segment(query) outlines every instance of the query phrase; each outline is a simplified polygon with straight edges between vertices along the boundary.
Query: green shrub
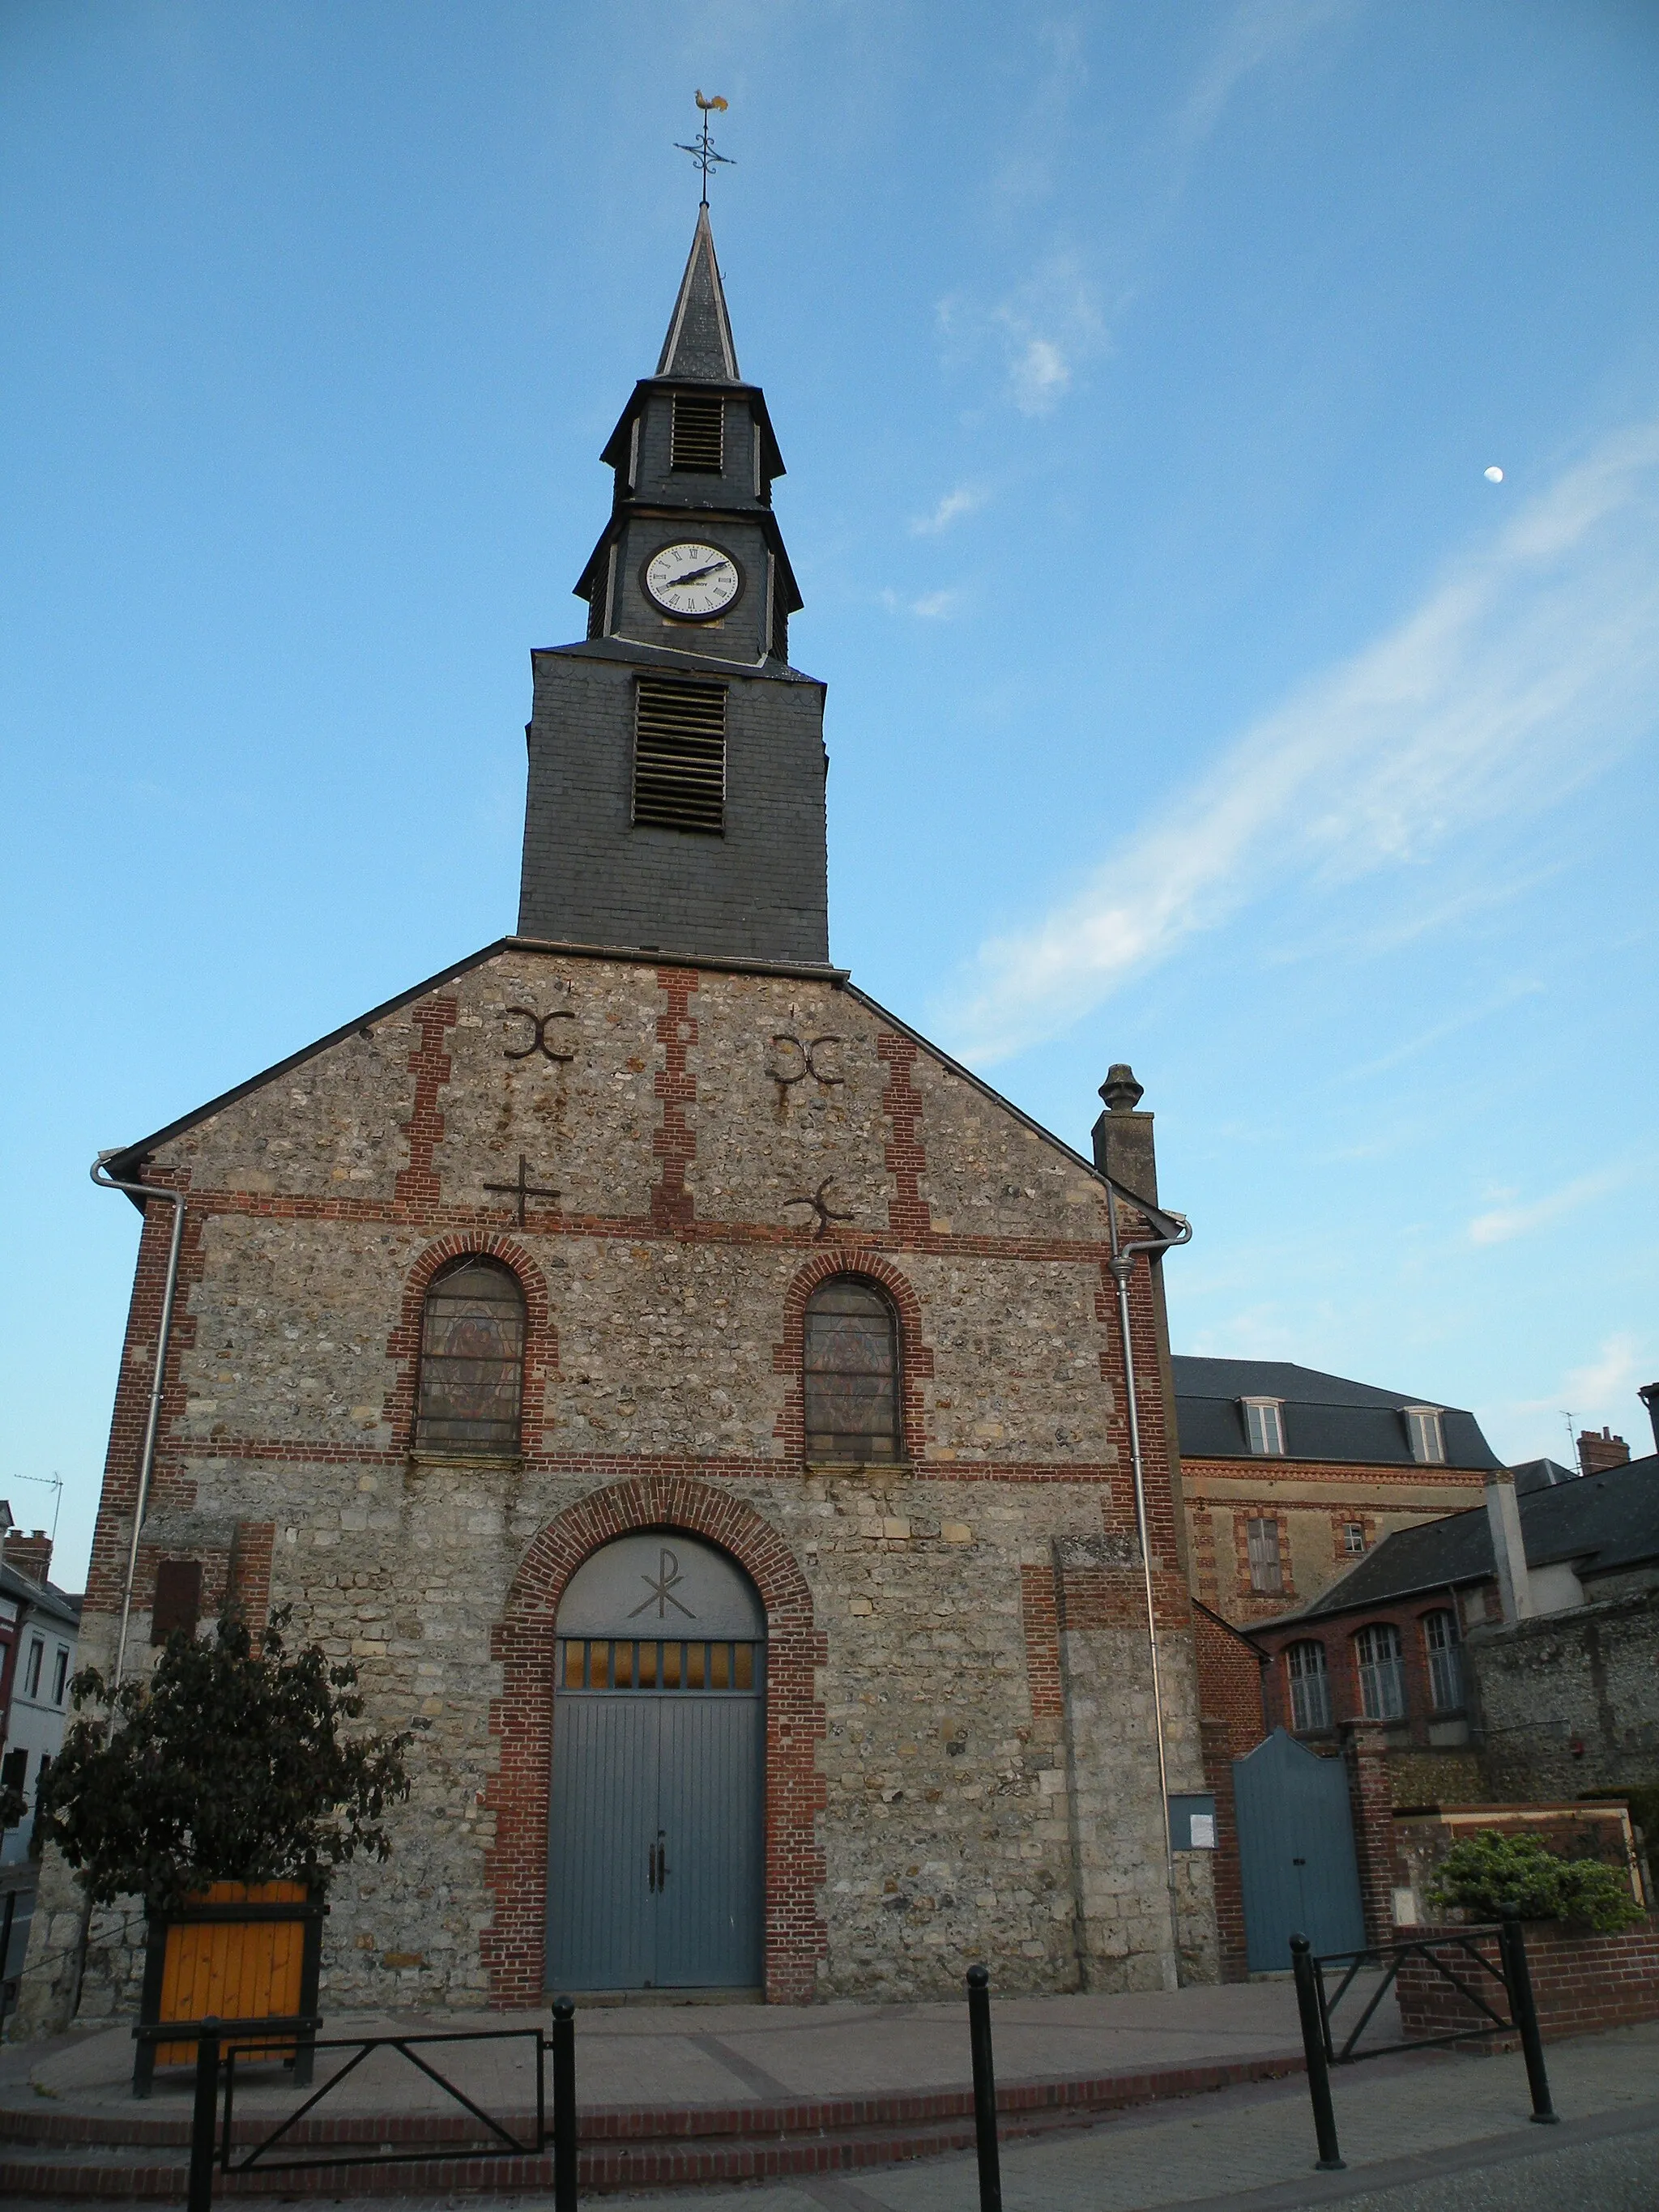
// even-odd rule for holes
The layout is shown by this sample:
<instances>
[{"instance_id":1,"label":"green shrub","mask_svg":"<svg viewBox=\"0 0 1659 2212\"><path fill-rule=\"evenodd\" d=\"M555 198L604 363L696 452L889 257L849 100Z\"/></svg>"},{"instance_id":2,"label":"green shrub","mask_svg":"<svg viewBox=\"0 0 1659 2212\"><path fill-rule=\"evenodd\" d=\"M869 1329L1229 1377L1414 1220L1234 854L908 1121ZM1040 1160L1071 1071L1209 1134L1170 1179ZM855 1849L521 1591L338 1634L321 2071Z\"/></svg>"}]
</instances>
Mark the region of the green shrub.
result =
<instances>
[{"instance_id":1,"label":"green shrub","mask_svg":"<svg viewBox=\"0 0 1659 2212\"><path fill-rule=\"evenodd\" d=\"M1547 1849L1536 1837L1483 1831L1454 1844L1425 1889L1425 1900L1437 1906L1456 1906L1486 1918L1496 1918L1504 1906L1513 1905L1525 1919L1565 1919L1601 1932L1613 1932L1637 1923L1644 1917L1631 1895L1628 1882L1618 1869L1595 1860L1567 1861Z\"/></svg>"},{"instance_id":2,"label":"green shrub","mask_svg":"<svg viewBox=\"0 0 1659 2212\"><path fill-rule=\"evenodd\" d=\"M83 1669L73 1680L75 1705L105 1708L75 1720L40 1792L37 1832L59 1847L97 1904L134 1893L164 1911L212 1881L324 1881L331 1868L362 1850L384 1859L391 1848L380 1816L410 1793L403 1760L407 1735L349 1736L342 1728L364 1711L352 1665L331 1662L315 1644L289 1655L282 1640L287 1610L276 1614L258 1652L240 1620L223 1618L211 1643L175 1630L148 1680L125 1680L113 1693L96 1668Z\"/></svg>"}]
</instances>

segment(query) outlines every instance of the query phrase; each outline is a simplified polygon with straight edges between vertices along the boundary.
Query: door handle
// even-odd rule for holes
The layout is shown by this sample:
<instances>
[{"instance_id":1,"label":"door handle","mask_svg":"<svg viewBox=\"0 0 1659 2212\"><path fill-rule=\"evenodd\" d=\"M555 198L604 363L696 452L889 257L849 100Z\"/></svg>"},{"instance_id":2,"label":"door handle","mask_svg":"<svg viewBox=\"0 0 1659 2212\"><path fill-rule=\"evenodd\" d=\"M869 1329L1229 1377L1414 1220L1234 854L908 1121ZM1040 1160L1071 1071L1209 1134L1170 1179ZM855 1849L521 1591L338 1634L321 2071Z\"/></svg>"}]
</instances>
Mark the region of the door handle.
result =
<instances>
[{"instance_id":1,"label":"door handle","mask_svg":"<svg viewBox=\"0 0 1659 2212\"><path fill-rule=\"evenodd\" d=\"M665 1859L665 1844L659 1840L656 1848L656 1862L655 1887L659 1892L665 1888L667 1869Z\"/></svg>"},{"instance_id":2,"label":"door handle","mask_svg":"<svg viewBox=\"0 0 1659 2212\"><path fill-rule=\"evenodd\" d=\"M651 1893L654 1893L658 1887L656 1867L657 1862L657 1847L653 1844L647 1849L647 1868L648 1887Z\"/></svg>"}]
</instances>

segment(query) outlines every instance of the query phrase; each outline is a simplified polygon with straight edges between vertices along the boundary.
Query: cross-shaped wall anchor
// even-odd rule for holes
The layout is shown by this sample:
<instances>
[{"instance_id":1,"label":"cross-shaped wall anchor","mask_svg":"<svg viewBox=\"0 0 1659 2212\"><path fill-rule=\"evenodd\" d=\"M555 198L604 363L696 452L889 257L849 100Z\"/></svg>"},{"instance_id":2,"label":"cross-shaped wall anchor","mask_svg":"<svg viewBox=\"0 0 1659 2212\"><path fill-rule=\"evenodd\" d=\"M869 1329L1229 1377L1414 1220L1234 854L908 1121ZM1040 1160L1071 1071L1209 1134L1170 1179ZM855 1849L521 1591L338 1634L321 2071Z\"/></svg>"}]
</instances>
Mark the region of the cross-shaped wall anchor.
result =
<instances>
[{"instance_id":1,"label":"cross-shaped wall anchor","mask_svg":"<svg viewBox=\"0 0 1659 2212\"><path fill-rule=\"evenodd\" d=\"M527 1179L528 1170L526 1157L521 1154L519 1159L517 1180L511 1183L486 1182L483 1187L486 1193L496 1192L515 1197L517 1225L525 1226L526 1200L532 1198L556 1200L562 1195L561 1190L529 1185Z\"/></svg>"}]
</instances>

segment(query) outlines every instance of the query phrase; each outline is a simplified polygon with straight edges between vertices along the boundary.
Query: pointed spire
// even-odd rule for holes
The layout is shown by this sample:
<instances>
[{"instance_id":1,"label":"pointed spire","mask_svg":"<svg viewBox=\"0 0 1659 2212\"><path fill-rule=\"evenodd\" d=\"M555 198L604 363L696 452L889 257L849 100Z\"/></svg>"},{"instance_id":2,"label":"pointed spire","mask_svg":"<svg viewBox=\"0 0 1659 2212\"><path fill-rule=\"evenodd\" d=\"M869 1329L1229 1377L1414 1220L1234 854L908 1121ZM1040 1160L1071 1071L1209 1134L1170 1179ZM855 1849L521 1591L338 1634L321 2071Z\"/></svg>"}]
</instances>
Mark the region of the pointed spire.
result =
<instances>
[{"instance_id":1,"label":"pointed spire","mask_svg":"<svg viewBox=\"0 0 1659 2212\"><path fill-rule=\"evenodd\" d=\"M701 206L693 242L656 373L658 376L720 382L738 382L739 375L707 205Z\"/></svg>"}]
</instances>

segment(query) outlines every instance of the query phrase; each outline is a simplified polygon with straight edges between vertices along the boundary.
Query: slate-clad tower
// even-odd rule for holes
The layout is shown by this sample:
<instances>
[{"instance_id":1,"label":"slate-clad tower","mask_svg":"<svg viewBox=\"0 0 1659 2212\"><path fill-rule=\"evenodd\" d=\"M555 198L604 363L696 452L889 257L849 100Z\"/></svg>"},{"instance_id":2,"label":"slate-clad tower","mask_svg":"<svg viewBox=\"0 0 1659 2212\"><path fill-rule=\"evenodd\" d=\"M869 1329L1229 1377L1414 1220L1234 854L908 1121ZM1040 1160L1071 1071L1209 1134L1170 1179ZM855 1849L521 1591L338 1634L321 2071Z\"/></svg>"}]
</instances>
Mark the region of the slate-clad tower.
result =
<instances>
[{"instance_id":1,"label":"slate-clad tower","mask_svg":"<svg viewBox=\"0 0 1659 2212\"><path fill-rule=\"evenodd\" d=\"M585 641L536 653L519 934L530 939L813 965L828 962L823 686L787 665L787 619L801 603L771 505L771 484L784 469L761 390L740 379L707 210L703 207L655 375L638 383L601 457L615 473L612 513L575 589L589 604Z\"/></svg>"}]
</instances>

